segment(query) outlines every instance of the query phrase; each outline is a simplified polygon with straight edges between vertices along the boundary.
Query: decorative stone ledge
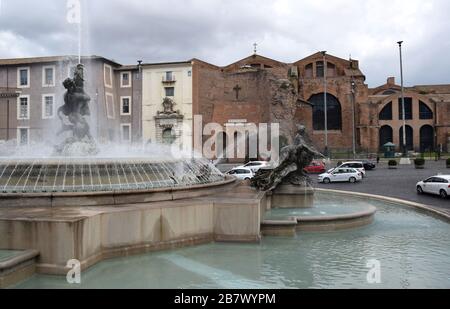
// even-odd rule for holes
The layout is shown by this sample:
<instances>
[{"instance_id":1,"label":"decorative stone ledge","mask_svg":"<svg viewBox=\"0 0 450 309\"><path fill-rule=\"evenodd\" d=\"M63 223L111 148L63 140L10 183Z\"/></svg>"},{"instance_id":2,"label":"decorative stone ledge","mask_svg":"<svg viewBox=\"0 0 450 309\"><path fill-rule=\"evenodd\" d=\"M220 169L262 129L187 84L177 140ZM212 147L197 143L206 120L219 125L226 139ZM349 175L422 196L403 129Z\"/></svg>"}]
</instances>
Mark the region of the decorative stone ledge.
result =
<instances>
[{"instance_id":1,"label":"decorative stone ledge","mask_svg":"<svg viewBox=\"0 0 450 309\"><path fill-rule=\"evenodd\" d=\"M39 252L35 250L27 250L22 253L15 255L0 262L0 288L4 288L18 283L26 279L34 274L36 269L35 262L36 258L39 256Z\"/></svg>"},{"instance_id":2,"label":"decorative stone ledge","mask_svg":"<svg viewBox=\"0 0 450 309\"><path fill-rule=\"evenodd\" d=\"M351 214L339 215L333 216L301 217L297 217L298 224L296 229L299 231L334 231L346 229L350 229L365 226L373 223L374 219L377 209L371 206L370 208L364 211Z\"/></svg>"},{"instance_id":3,"label":"decorative stone ledge","mask_svg":"<svg viewBox=\"0 0 450 309\"><path fill-rule=\"evenodd\" d=\"M283 236L292 237L296 235L296 230L298 223L296 218L292 218L291 220L285 220L287 221L279 220L267 220L263 221L261 227L261 231L263 236Z\"/></svg>"}]
</instances>

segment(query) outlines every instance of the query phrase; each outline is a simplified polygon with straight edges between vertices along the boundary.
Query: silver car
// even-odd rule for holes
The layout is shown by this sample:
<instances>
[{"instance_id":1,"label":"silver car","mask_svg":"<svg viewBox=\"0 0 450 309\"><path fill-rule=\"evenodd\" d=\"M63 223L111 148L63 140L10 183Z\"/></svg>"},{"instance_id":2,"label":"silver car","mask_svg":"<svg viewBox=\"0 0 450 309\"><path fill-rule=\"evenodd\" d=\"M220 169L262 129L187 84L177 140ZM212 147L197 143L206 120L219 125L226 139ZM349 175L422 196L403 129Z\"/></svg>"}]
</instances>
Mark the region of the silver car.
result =
<instances>
[{"instance_id":1,"label":"silver car","mask_svg":"<svg viewBox=\"0 0 450 309\"><path fill-rule=\"evenodd\" d=\"M355 183L362 180L362 173L359 171L355 169L349 168L337 168L335 169L334 169L330 172L322 174L318 176L318 181L324 183L324 184L328 184L332 182L346 182Z\"/></svg>"}]
</instances>

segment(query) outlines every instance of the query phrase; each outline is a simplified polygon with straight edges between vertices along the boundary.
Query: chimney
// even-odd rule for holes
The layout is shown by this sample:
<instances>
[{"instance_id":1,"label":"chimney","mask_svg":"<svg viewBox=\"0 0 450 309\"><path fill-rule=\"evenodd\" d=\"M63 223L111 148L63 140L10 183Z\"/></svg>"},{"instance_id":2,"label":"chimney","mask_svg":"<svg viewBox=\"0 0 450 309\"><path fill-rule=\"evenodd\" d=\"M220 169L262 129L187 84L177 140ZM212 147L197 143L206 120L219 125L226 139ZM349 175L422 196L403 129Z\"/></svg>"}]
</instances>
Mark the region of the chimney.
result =
<instances>
[{"instance_id":1,"label":"chimney","mask_svg":"<svg viewBox=\"0 0 450 309\"><path fill-rule=\"evenodd\" d=\"M395 84L395 77L388 77L387 81L387 85L392 86L396 85Z\"/></svg>"}]
</instances>

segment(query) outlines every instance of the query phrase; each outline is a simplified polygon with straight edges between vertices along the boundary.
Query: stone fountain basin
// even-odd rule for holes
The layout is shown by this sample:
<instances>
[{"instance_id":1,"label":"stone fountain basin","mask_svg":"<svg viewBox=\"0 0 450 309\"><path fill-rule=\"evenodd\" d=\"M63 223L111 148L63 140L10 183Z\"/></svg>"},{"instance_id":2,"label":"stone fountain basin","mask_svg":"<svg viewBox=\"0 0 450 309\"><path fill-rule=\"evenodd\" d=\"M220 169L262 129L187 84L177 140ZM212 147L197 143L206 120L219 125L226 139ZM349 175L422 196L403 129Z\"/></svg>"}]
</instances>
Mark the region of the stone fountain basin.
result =
<instances>
[{"instance_id":1,"label":"stone fountain basin","mask_svg":"<svg viewBox=\"0 0 450 309\"><path fill-rule=\"evenodd\" d=\"M367 208L363 210L354 212L353 213L333 215L329 214L317 216L296 216L288 217L285 219L272 220L268 219L262 222L262 233L266 236L294 236L299 231L310 232L336 231L340 230L356 228L371 224L374 220L375 215L377 211L376 207L372 206L367 206Z\"/></svg>"},{"instance_id":2,"label":"stone fountain basin","mask_svg":"<svg viewBox=\"0 0 450 309\"><path fill-rule=\"evenodd\" d=\"M223 181L213 183L196 185L189 187L162 188L152 189L145 189L93 192L63 192L41 193L0 193L0 207L48 207L111 206L117 205L155 202L179 200L217 194L233 188L236 184L235 178L227 175Z\"/></svg>"}]
</instances>

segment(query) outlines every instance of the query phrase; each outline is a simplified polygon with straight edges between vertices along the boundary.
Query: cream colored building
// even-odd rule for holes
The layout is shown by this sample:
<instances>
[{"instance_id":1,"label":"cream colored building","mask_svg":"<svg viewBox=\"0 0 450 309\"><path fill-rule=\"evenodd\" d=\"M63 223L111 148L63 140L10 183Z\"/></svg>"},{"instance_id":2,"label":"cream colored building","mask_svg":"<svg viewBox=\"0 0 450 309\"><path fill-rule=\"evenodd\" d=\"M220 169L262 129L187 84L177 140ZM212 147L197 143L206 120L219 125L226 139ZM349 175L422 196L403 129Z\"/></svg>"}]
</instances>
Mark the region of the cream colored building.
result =
<instances>
[{"instance_id":1,"label":"cream colored building","mask_svg":"<svg viewBox=\"0 0 450 309\"><path fill-rule=\"evenodd\" d=\"M188 62L167 63L153 64L144 64L142 67L142 117L143 142L146 144L153 142L171 144L175 143L184 149L192 149L193 98L192 63Z\"/></svg>"}]
</instances>

